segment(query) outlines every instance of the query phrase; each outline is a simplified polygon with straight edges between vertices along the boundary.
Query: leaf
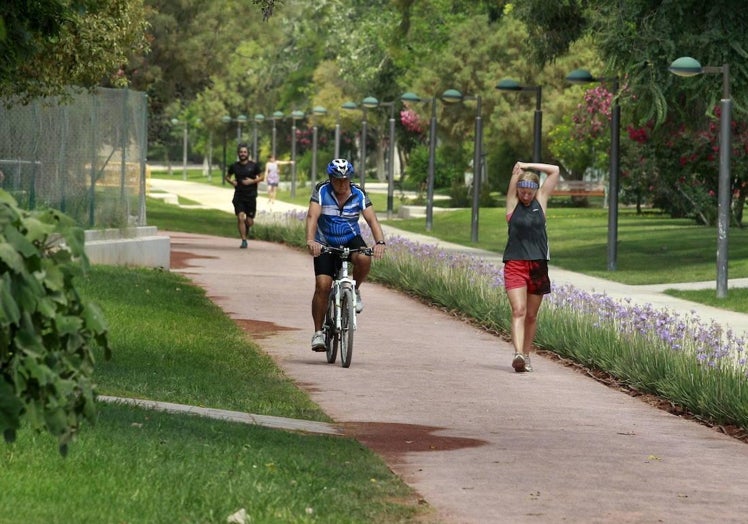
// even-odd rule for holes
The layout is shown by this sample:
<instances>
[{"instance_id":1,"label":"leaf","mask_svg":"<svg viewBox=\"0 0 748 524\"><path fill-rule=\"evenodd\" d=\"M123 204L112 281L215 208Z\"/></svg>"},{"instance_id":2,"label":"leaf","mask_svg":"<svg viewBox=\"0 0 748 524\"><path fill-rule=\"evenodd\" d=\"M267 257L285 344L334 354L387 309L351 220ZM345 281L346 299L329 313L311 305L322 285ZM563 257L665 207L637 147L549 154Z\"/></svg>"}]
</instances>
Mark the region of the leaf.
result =
<instances>
[{"instance_id":1,"label":"leaf","mask_svg":"<svg viewBox=\"0 0 748 524\"><path fill-rule=\"evenodd\" d=\"M20 311L17 303L10 290L10 276L6 273L0 281L0 323L7 325L8 324L14 324L18 322L20 318ZM2 362L0 359L0 365Z\"/></svg>"},{"instance_id":2,"label":"leaf","mask_svg":"<svg viewBox=\"0 0 748 524\"><path fill-rule=\"evenodd\" d=\"M0 245L0 261L4 262L11 271L18 273L24 271L23 259L13 246L6 242L2 242Z\"/></svg>"},{"instance_id":3,"label":"leaf","mask_svg":"<svg viewBox=\"0 0 748 524\"><path fill-rule=\"evenodd\" d=\"M23 404L16 398L12 385L0 379L0 428L4 433L6 442L11 442L15 440L15 430L20 426L20 415L23 409ZM10 434L11 440L8 439Z\"/></svg>"},{"instance_id":4,"label":"leaf","mask_svg":"<svg viewBox=\"0 0 748 524\"><path fill-rule=\"evenodd\" d=\"M94 303L87 303L84 307L82 314L86 327L96 334L102 334L107 332L108 328L104 315L98 305Z\"/></svg>"}]
</instances>

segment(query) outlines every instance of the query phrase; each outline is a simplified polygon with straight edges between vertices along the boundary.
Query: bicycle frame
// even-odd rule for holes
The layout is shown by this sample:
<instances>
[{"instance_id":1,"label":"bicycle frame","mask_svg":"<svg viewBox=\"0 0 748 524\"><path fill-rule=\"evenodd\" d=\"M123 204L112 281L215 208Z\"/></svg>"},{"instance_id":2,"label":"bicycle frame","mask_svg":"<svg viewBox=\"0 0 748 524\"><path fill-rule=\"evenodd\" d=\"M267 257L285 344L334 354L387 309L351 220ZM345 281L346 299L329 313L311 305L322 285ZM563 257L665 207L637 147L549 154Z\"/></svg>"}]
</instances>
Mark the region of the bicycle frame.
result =
<instances>
[{"instance_id":1,"label":"bicycle frame","mask_svg":"<svg viewBox=\"0 0 748 524\"><path fill-rule=\"evenodd\" d=\"M350 257L352 253L361 253L371 256L373 252L370 248L353 248L323 246L322 252L337 255L341 260L340 268L336 272L331 285L324 325L327 359L328 363L334 363L339 347L341 354L341 365L346 368L350 366L353 349L354 334L357 328L356 302L357 298L355 290L356 282L349 272Z\"/></svg>"},{"instance_id":2,"label":"bicycle frame","mask_svg":"<svg viewBox=\"0 0 748 524\"><path fill-rule=\"evenodd\" d=\"M347 248L328 248L328 252L337 252L342 262L341 266L336 275L331 287L331 297L333 301L335 328L335 332L341 331L341 298L343 289L351 289L355 306L357 298L355 291L355 281L349 274L350 254L359 250L353 250ZM354 331L357 326L355 315L352 319L353 323L352 327Z\"/></svg>"}]
</instances>

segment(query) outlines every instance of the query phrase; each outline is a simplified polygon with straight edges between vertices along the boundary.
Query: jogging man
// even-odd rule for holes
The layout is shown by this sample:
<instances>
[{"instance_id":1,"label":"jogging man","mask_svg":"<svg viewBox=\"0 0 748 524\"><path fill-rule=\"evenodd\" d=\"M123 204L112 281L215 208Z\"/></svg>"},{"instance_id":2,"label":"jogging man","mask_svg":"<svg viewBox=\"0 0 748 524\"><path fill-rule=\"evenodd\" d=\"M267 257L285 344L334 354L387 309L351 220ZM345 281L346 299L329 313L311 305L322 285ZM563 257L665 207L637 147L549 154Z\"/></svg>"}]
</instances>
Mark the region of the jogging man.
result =
<instances>
[{"instance_id":1,"label":"jogging man","mask_svg":"<svg viewBox=\"0 0 748 524\"><path fill-rule=\"evenodd\" d=\"M246 249L249 231L254 222L256 212L257 188L258 184L264 180L264 176L259 164L249 158L249 151L247 144L241 143L237 149L238 160L228 167L225 180L236 188L232 201L237 219L237 225L241 240L240 248Z\"/></svg>"}]
</instances>

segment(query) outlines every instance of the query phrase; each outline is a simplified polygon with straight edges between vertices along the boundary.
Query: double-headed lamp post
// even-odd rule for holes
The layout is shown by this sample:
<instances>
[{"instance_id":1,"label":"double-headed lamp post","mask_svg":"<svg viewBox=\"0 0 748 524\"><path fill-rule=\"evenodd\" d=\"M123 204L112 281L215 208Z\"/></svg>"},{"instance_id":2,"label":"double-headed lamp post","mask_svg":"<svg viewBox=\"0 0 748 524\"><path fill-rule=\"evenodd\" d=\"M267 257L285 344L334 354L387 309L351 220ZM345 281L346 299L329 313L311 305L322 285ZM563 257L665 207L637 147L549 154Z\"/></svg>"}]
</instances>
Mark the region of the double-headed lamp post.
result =
<instances>
[{"instance_id":1,"label":"double-headed lamp post","mask_svg":"<svg viewBox=\"0 0 748 524\"><path fill-rule=\"evenodd\" d=\"M177 118L172 118L171 123L176 126L181 124L183 127L183 180L187 181L187 163L188 141L188 123L185 121L181 121Z\"/></svg>"},{"instance_id":2,"label":"double-headed lamp post","mask_svg":"<svg viewBox=\"0 0 748 524\"><path fill-rule=\"evenodd\" d=\"M258 113L254 115L253 120L254 123L253 128L253 152L252 150L253 158L256 163L258 160L258 125L264 122L265 118L263 114Z\"/></svg>"},{"instance_id":3,"label":"double-headed lamp post","mask_svg":"<svg viewBox=\"0 0 748 524\"><path fill-rule=\"evenodd\" d=\"M534 136L533 145L533 162L537 163L541 161L542 151L542 112L541 108L542 92L542 88L540 85L534 86L525 86L520 84L515 80L509 78L500 80L496 87L498 90L519 92L526 91L536 93L536 106L534 116L534 123L533 132Z\"/></svg>"},{"instance_id":4,"label":"double-headed lamp post","mask_svg":"<svg viewBox=\"0 0 748 524\"><path fill-rule=\"evenodd\" d=\"M448 89L441 96L442 101L446 103L456 103L471 100L476 100L475 132L474 143L473 176L473 195L471 225L471 242L478 242L479 236L478 231L479 217L480 192L482 169L481 170L482 156L482 118L481 114L482 108L480 95L463 95L460 91L453 89Z\"/></svg>"},{"instance_id":5,"label":"double-headed lamp post","mask_svg":"<svg viewBox=\"0 0 748 524\"><path fill-rule=\"evenodd\" d=\"M292 150L291 177L291 182L290 197L295 199L296 193L296 180L297 176L296 165L297 133L296 121L304 118L306 114L302 111L296 110L291 112L292 126L291 149Z\"/></svg>"},{"instance_id":6,"label":"double-headed lamp post","mask_svg":"<svg viewBox=\"0 0 748 524\"><path fill-rule=\"evenodd\" d=\"M317 161L318 145L318 125L315 117L313 120L313 129L312 152L311 184L312 188L316 185L317 171L317 167L318 159ZM327 111L325 107L321 106L315 106L312 111L314 117L327 115Z\"/></svg>"},{"instance_id":7,"label":"double-headed lamp post","mask_svg":"<svg viewBox=\"0 0 748 524\"><path fill-rule=\"evenodd\" d=\"M610 125L611 129L610 168L608 196L608 222L607 271L617 271L618 202L620 162L619 156L620 132L620 106L617 98L619 86L619 77L597 78L592 76L589 71L582 69L575 69L565 79L572 84L584 84L594 82L610 82L613 99L612 112Z\"/></svg>"},{"instance_id":8,"label":"double-headed lamp post","mask_svg":"<svg viewBox=\"0 0 748 524\"><path fill-rule=\"evenodd\" d=\"M427 180L426 219L426 223L425 227L426 231L431 231L433 226L433 210L434 196L435 174L435 156L437 136L436 103L436 98L422 99L417 94L410 92L406 92L401 97L401 101L414 103L425 102L430 103L431 107L430 127L429 136L429 154Z\"/></svg>"},{"instance_id":9,"label":"double-headed lamp post","mask_svg":"<svg viewBox=\"0 0 748 524\"><path fill-rule=\"evenodd\" d=\"M275 111L272 115L271 119L273 123L272 132L272 145L271 152L274 159L276 156L277 129L276 124L277 120L285 118L283 112L279 111Z\"/></svg>"},{"instance_id":10,"label":"double-headed lamp post","mask_svg":"<svg viewBox=\"0 0 748 524\"><path fill-rule=\"evenodd\" d=\"M672 62L668 70L678 76L690 77L702 74L723 74L723 94L720 104L721 109L719 141L720 145L718 187L718 213L717 264L716 293L717 298L726 298L728 291L728 239L731 196L730 164L731 144L731 110L732 102L730 92L729 64L724 64L720 66L703 66L695 59L691 57L681 57Z\"/></svg>"},{"instance_id":11,"label":"double-headed lamp post","mask_svg":"<svg viewBox=\"0 0 748 524\"><path fill-rule=\"evenodd\" d=\"M363 114L361 136L361 161L358 169L359 173L359 181L361 188L365 188L366 169L367 147L366 148L367 138L367 110L366 106L360 107L354 102L349 101L344 103L341 107L347 110L361 110Z\"/></svg>"}]
</instances>

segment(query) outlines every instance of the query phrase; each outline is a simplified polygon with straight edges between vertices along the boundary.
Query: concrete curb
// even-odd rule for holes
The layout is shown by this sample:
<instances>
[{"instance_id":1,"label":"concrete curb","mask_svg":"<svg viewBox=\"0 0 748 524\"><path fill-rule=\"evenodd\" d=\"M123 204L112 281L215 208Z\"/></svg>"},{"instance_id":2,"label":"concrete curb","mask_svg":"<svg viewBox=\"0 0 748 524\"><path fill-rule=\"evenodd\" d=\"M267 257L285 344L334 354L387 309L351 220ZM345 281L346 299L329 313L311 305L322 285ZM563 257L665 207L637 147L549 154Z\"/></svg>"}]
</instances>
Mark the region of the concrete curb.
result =
<instances>
[{"instance_id":1,"label":"concrete curb","mask_svg":"<svg viewBox=\"0 0 748 524\"><path fill-rule=\"evenodd\" d=\"M200 407L173 403L99 395L96 400L107 403L131 405L147 409L176 414L182 414L195 415L208 418L284 430L327 435L342 436L343 432L337 425L321 422L253 414L235 411Z\"/></svg>"}]
</instances>

